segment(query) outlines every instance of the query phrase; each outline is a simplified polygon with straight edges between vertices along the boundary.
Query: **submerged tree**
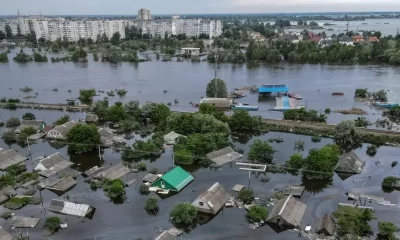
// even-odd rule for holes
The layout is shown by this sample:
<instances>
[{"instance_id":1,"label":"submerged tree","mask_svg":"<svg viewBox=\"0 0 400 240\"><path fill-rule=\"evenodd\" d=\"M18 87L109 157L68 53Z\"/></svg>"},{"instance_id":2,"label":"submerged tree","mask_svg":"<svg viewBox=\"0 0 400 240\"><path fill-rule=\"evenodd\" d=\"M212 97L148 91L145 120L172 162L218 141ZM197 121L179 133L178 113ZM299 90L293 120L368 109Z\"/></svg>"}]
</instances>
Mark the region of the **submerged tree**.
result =
<instances>
[{"instance_id":1,"label":"submerged tree","mask_svg":"<svg viewBox=\"0 0 400 240\"><path fill-rule=\"evenodd\" d=\"M399 227L398 227L394 224L390 222L378 222L378 226L379 232L377 235L377 236L376 240L396 240L399 238L396 238L395 233L396 232L400 231Z\"/></svg>"},{"instance_id":2,"label":"submerged tree","mask_svg":"<svg viewBox=\"0 0 400 240\"><path fill-rule=\"evenodd\" d=\"M74 126L69 132L67 136L67 142L69 143L68 148L68 153L74 155L83 154L81 153L90 152L96 150L100 144L100 136L95 126L91 125L81 124L77 124L79 125Z\"/></svg>"},{"instance_id":3,"label":"submerged tree","mask_svg":"<svg viewBox=\"0 0 400 240\"><path fill-rule=\"evenodd\" d=\"M179 203L174 206L174 207L170 214L171 219L174 224L191 224L195 223L197 215L197 210L195 206L194 206L190 203Z\"/></svg>"},{"instance_id":4,"label":"submerged tree","mask_svg":"<svg viewBox=\"0 0 400 240\"><path fill-rule=\"evenodd\" d=\"M355 121L348 120L347 121L343 121L337 125L336 126L335 130L334 139L335 142L340 148L343 152L349 152L353 150L353 149L360 148L362 145L362 137L361 132L356 126L354 122Z\"/></svg>"},{"instance_id":5,"label":"submerged tree","mask_svg":"<svg viewBox=\"0 0 400 240\"><path fill-rule=\"evenodd\" d=\"M275 150L271 147L267 141L255 140L253 144L250 146L250 150L248 154L248 159L252 161L250 162L257 163L272 163Z\"/></svg>"},{"instance_id":6,"label":"submerged tree","mask_svg":"<svg viewBox=\"0 0 400 240\"><path fill-rule=\"evenodd\" d=\"M227 88L225 82L221 79L217 78L216 80L214 79L211 80L208 84L206 90L206 96L214 98L214 97L221 98L226 98L228 94L227 92Z\"/></svg>"}]
</instances>

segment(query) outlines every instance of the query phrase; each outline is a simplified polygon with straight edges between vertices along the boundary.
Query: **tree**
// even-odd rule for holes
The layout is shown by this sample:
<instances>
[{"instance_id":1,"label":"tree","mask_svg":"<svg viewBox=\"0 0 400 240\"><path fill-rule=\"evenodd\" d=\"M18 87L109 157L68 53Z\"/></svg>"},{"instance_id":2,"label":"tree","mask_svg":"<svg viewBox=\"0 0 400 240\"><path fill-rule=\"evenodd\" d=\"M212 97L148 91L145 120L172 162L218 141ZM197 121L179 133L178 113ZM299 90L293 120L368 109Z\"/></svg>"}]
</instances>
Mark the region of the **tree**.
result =
<instances>
[{"instance_id":1,"label":"tree","mask_svg":"<svg viewBox=\"0 0 400 240\"><path fill-rule=\"evenodd\" d=\"M288 166L291 168L296 169L301 169L303 165L303 158L301 154L297 153L290 156L290 160L287 161L286 164Z\"/></svg>"},{"instance_id":2,"label":"tree","mask_svg":"<svg viewBox=\"0 0 400 240\"><path fill-rule=\"evenodd\" d=\"M382 114L382 116L386 117L391 121L395 123L400 123L400 106L396 106L392 108L391 107L388 111L384 111Z\"/></svg>"},{"instance_id":3,"label":"tree","mask_svg":"<svg viewBox=\"0 0 400 240\"><path fill-rule=\"evenodd\" d=\"M143 195L148 195L150 193L149 186L145 185L146 184L141 184L139 188L139 193Z\"/></svg>"},{"instance_id":4,"label":"tree","mask_svg":"<svg viewBox=\"0 0 400 240\"><path fill-rule=\"evenodd\" d=\"M232 116L230 117L229 122L229 126L232 132L239 132L252 133L261 131L261 130L264 124L260 116L252 116L247 112L249 111L241 110L235 110Z\"/></svg>"},{"instance_id":5,"label":"tree","mask_svg":"<svg viewBox=\"0 0 400 240\"><path fill-rule=\"evenodd\" d=\"M14 128L20 125L21 123L19 119L15 117L12 117L8 119L6 123L6 127L13 128Z\"/></svg>"},{"instance_id":6,"label":"tree","mask_svg":"<svg viewBox=\"0 0 400 240\"><path fill-rule=\"evenodd\" d=\"M355 121L348 120L347 121L343 121L337 125L336 125L335 129L334 138L335 143L338 145L343 152L349 152L354 149L358 148L362 146L362 137L361 132L356 126L354 122Z\"/></svg>"},{"instance_id":7,"label":"tree","mask_svg":"<svg viewBox=\"0 0 400 240\"><path fill-rule=\"evenodd\" d=\"M100 39L101 43L105 43L109 42L109 40L106 34L107 33L104 33L102 34Z\"/></svg>"},{"instance_id":8,"label":"tree","mask_svg":"<svg viewBox=\"0 0 400 240\"><path fill-rule=\"evenodd\" d=\"M53 124L54 125L59 126L57 125L62 125L70 121L70 116L68 115L63 115L63 116L56 120Z\"/></svg>"},{"instance_id":9,"label":"tree","mask_svg":"<svg viewBox=\"0 0 400 240\"><path fill-rule=\"evenodd\" d=\"M316 22L314 20L313 22L312 20L309 24L309 26L316 27L320 25Z\"/></svg>"},{"instance_id":10,"label":"tree","mask_svg":"<svg viewBox=\"0 0 400 240\"><path fill-rule=\"evenodd\" d=\"M1 138L2 138L7 145L10 145L15 142L16 138L15 139L15 135L13 131L5 131L2 136Z\"/></svg>"},{"instance_id":11,"label":"tree","mask_svg":"<svg viewBox=\"0 0 400 240\"><path fill-rule=\"evenodd\" d=\"M197 215L197 209L190 203L179 203L174 206L174 207L170 214L171 219L174 224L191 224L195 223Z\"/></svg>"},{"instance_id":12,"label":"tree","mask_svg":"<svg viewBox=\"0 0 400 240\"><path fill-rule=\"evenodd\" d=\"M114 180L106 181L103 186L104 191L107 197L109 197L112 201L117 202L123 201L126 197L126 193L124 188L124 184L120 179L116 179Z\"/></svg>"},{"instance_id":13,"label":"tree","mask_svg":"<svg viewBox=\"0 0 400 240\"><path fill-rule=\"evenodd\" d=\"M211 115L215 113L215 106L211 104L207 103L201 103L199 106L199 112L203 114L209 114Z\"/></svg>"},{"instance_id":14,"label":"tree","mask_svg":"<svg viewBox=\"0 0 400 240\"><path fill-rule=\"evenodd\" d=\"M309 152L308 156L303 160L303 168L312 171L316 171L325 172L329 173L334 171L333 170L341 154L338 146L334 144L329 144L324 146L320 149L310 149Z\"/></svg>"},{"instance_id":15,"label":"tree","mask_svg":"<svg viewBox=\"0 0 400 240\"><path fill-rule=\"evenodd\" d=\"M25 120L35 120L36 119L35 115L29 112L24 114L23 113L22 119Z\"/></svg>"},{"instance_id":16,"label":"tree","mask_svg":"<svg viewBox=\"0 0 400 240\"><path fill-rule=\"evenodd\" d=\"M275 150L271 147L267 141L262 141L257 139L254 142L250 147L250 150L248 154L248 159L253 163L272 163Z\"/></svg>"},{"instance_id":17,"label":"tree","mask_svg":"<svg viewBox=\"0 0 400 240\"><path fill-rule=\"evenodd\" d=\"M0 53L0 63L4 63L8 62L8 57L7 53Z\"/></svg>"},{"instance_id":18,"label":"tree","mask_svg":"<svg viewBox=\"0 0 400 240\"><path fill-rule=\"evenodd\" d=\"M6 24L4 28L5 28L6 36L9 40L10 37L11 39L12 37L13 36L11 27L7 24Z\"/></svg>"},{"instance_id":19,"label":"tree","mask_svg":"<svg viewBox=\"0 0 400 240\"><path fill-rule=\"evenodd\" d=\"M36 129L33 127L24 127L18 135L17 140L17 142L20 146L25 147L27 143L27 138L32 135L37 133L37 129Z\"/></svg>"},{"instance_id":20,"label":"tree","mask_svg":"<svg viewBox=\"0 0 400 240\"><path fill-rule=\"evenodd\" d=\"M114 124L124 120L125 118L126 120L127 115L126 113L123 105L114 105L108 109L106 113L106 120L110 121Z\"/></svg>"},{"instance_id":21,"label":"tree","mask_svg":"<svg viewBox=\"0 0 400 240\"><path fill-rule=\"evenodd\" d=\"M48 59L46 55L41 55L40 53L36 52L34 52L33 56L33 60L36 62L48 62Z\"/></svg>"},{"instance_id":22,"label":"tree","mask_svg":"<svg viewBox=\"0 0 400 240\"><path fill-rule=\"evenodd\" d=\"M83 61L87 61L86 56L87 58L87 54L85 50L81 47L79 47L74 50L72 54L71 59L74 62Z\"/></svg>"},{"instance_id":23,"label":"tree","mask_svg":"<svg viewBox=\"0 0 400 240\"><path fill-rule=\"evenodd\" d=\"M94 43L93 39L90 37L87 39L87 44L89 45L93 45Z\"/></svg>"},{"instance_id":24,"label":"tree","mask_svg":"<svg viewBox=\"0 0 400 240\"><path fill-rule=\"evenodd\" d=\"M60 227L61 221L59 217L53 216L54 217L50 217L46 218L46 220L44 226L45 229L51 232L53 232L57 231Z\"/></svg>"},{"instance_id":25,"label":"tree","mask_svg":"<svg viewBox=\"0 0 400 240\"><path fill-rule=\"evenodd\" d=\"M2 40L6 38L6 34L2 31L0 29L0 40Z\"/></svg>"},{"instance_id":26,"label":"tree","mask_svg":"<svg viewBox=\"0 0 400 240\"><path fill-rule=\"evenodd\" d=\"M376 239L379 240L397 240L397 239L394 233L399 231L400 229L394 224L390 222L378 222L378 226L379 232Z\"/></svg>"},{"instance_id":27,"label":"tree","mask_svg":"<svg viewBox=\"0 0 400 240\"><path fill-rule=\"evenodd\" d=\"M208 83L206 90L206 96L214 98L214 97L221 98L226 98L228 94L227 92L227 88L225 82L221 79L218 78L217 80L213 79Z\"/></svg>"},{"instance_id":28,"label":"tree","mask_svg":"<svg viewBox=\"0 0 400 240\"><path fill-rule=\"evenodd\" d=\"M68 145L68 153L73 155L77 154L81 154L87 152L95 151L100 143L100 136L95 126L91 125L82 124L78 124L71 129L67 135L67 142L71 145Z\"/></svg>"},{"instance_id":29,"label":"tree","mask_svg":"<svg viewBox=\"0 0 400 240\"><path fill-rule=\"evenodd\" d=\"M168 131L174 131L180 134L187 135L197 133L220 133L229 134L230 130L228 124L225 123L218 120L213 116L208 114L194 113L196 114L190 113L181 113L173 112L167 119L167 127Z\"/></svg>"},{"instance_id":30,"label":"tree","mask_svg":"<svg viewBox=\"0 0 400 240\"><path fill-rule=\"evenodd\" d=\"M171 112L169 108L165 104L159 103L146 102L142 107L141 110L142 114L145 118L149 118L151 123L155 125L161 129L164 129L166 126L167 118L170 116Z\"/></svg>"},{"instance_id":31,"label":"tree","mask_svg":"<svg viewBox=\"0 0 400 240\"><path fill-rule=\"evenodd\" d=\"M398 188L398 184L400 180L399 178L393 176L389 176L383 179L382 184L381 184L383 189L390 190L394 190L392 189Z\"/></svg>"},{"instance_id":32,"label":"tree","mask_svg":"<svg viewBox=\"0 0 400 240\"><path fill-rule=\"evenodd\" d=\"M247 220L251 222L256 222L258 223L262 221L266 221L268 216L268 212L267 208L264 207L259 205L254 205L250 207L249 210L246 215Z\"/></svg>"},{"instance_id":33,"label":"tree","mask_svg":"<svg viewBox=\"0 0 400 240\"><path fill-rule=\"evenodd\" d=\"M119 44L121 36L119 32L115 32L111 38L110 41L113 45L115 45Z\"/></svg>"},{"instance_id":34,"label":"tree","mask_svg":"<svg viewBox=\"0 0 400 240\"><path fill-rule=\"evenodd\" d=\"M146 211L152 214L156 214L158 212L159 208L158 203L158 199L154 197L151 197L146 200L145 207L144 207Z\"/></svg>"},{"instance_id":35,"label":"tree","mask_svg":"<svg viewBox=\"0 0 400 240\"><path fill-rule=\"evenodd\" d=\"M242 189L238 194L238 198L242 200L243 202L243 203L247 204L252 202L254 198L254 194L252 190L250 189Z\"/></svg>"},{"instance_id":36,"label":"tree","mask_svg":"<svg viewBox=\"0 0 400 240\"><path fill-rule=\"evenodd\" d=\"M97 62L99 61L99 57L97 52L94 52L93 55L93 59L96 63Z\"/></svg>"},{"instance_id":37,"label":"tree","mask_svg":"<svg viewBox=\"0 0 400 240\"><path fill-rule=\"evenodd\" d=\"M300 26L303 25L303 20L299 20L297 24L298 25Z\"/></svg>"},{"instance_id":38,"label":"tree","mask_svg":"<svg viewBox=\"0 0 400 240\"><path fill-rule=\"evenodd\" d=\"M193 164L194 160L194 158L192 155L191 151L190 151L186 149L180 149L174 152L174 160L176 164L183 165L189 165Z\"/></svg>"},{"instance_id":39,"label":"tree","mask_svg":"<svg viewBox=\"0 0 400 240\"><path fill-rule=\"evenodd\" d=\"M367 224L373 219L375 219L374 214L372 210L346 206L339 206L337 210L332 214L337 220L336 222L338 226L338 235L342 237L354 237L349 239L354 239L358 237L368 237L372 235L371 227Z\"/></svg>"},{"instance_id":40,"label":"tree","mask_svg":"<svg viewBox=\"0 0 400 240\"><path fill-rule=\"evenodd\" d=\"M97 95L96 94L96 90L93 88L91 89L84 89L80 90L80 94L79 99L84 103L90 103L92 100L93 96Z\"/></svg>"}]
</instances>

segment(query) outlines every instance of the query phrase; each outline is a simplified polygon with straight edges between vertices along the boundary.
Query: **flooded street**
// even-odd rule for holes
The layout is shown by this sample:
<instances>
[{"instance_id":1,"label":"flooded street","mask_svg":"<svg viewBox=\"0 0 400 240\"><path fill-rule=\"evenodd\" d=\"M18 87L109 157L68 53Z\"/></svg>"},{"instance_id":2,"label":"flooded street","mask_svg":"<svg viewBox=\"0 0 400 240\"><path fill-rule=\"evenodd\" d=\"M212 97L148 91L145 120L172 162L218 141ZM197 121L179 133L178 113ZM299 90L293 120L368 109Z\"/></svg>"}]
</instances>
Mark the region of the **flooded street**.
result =
<instances>
[{"instance_id":1,"label":"flooded street","mask_svg":"<svg viewBox=\"0 0 400 240\"><path fill-rule=\"evenodd\" d=\"M0 96L13 98L27 96L18 89L29 85L38 94L38 98L28 100L43 103L65 103L65 98L78 97L79 89L90 88L107 91L124 88L129 92L124 98L111 97L109 102L136 100L168 103L178 99L180 103L172 106L171 110L186 111L196 111L190 106L189 101L197 102L205 93L206 84L214 77L214 65L206 63L149 62L136 64L123 63L115 65L107 63L93 62L91 55L88 63L37 63L19 64L12 61L0 65L1 80ZM263 198L271 196L273 188L303 183L301 175L267 173L270 182L263 183L254 173L248 180L248 172L242 171L233 163L225 165L218 170L206 168L196 169L192 174L196 179L179 193L163 200L153 193L149 195L158 197L160 210L156 216L149 216L144 209L145 200L149 197L138 194L139 185L146 172L137 173L137 182L126 188L127 200L124 204L116 205L110 202L101 189L93 191L81 175L77 177L78 184L70 191L60 197L46 189L42 191L44 207L48 207L51 200L66 198L95 207L96 211L92 220L61 216L61 220L68 222L68 227L49 237L42 236L45 216L56 214L41 210L41 205L28 205L20 210L14 211L16 215L42 217L38 227L27 230L31 239L78 240L120 240L151 239L158 234L158 228L167 229L173 226L169 221L169 213L176 202L192 202L197 196L217 181L230 190L236 184L250 185L255 193L255 197ZM309 109L348 109L353 107L360 107L368 111L368 117L373 123L381 112L362 104L353 102L355 88L369 88L370 92L384 88L390 90L388 94L389 101L400 101L399 68L387 66L306 65L282 64L278 65L268 65L260 64L260 66L220 64L217 75L224 80L230 91L237 87L264 84L287 84L290 91L301 94ZM314 231L318 217L336 210L338 203L353 203L347 200L346 192L361 192L382 197L392 202L396 206L386 206L370 203L366 205L374 208L376 216L380 221L390 221L400 225L398 217L400 198L400 192L384 193L381 189L381 181L387 176L400 176L400 166L391 167L392 162L398 160L400 149L391 147L380 147L375 157L369 157L366 153L367 143L355 151L360 158L366 162L363 172L343 180L334 174L332 184L322 189L317 189L305 182L306 190L300 201L307 204L308 208L301 224L303 229L308 224ZM245 218L246 209L226 208L213 219L204 225L198 225L188 233L184 233L182 239L199 240L207 239L214 240L277 239L286 240L297 238L299 232L289 231L277 233L268 226L253 230L249 228ZM295 140L304 140L303 157L307 156L309 148L319 148L333 141L325 138L320 143L313 143L310 136L306 136L273 132L267 134L254 137L248 141L233 142L238 149L243 149L245 157L252 142L256 139L283 138L283 143L270 143L276 151L273 163L284 164L294 152ZM78 156L70 159L75 163L73 169L82 172L96 165L110 166L121 162L121 154L107 148L102 154L102 162L97 153ZM83 119L86 113L70 113L53 111L20 109L13 111L0 109L0 120L4 121L13 116L21 118L25 112L31 112L49 124L65 114L69 114L73 120ZM57 149L46 141L41 140L31 146L32 158L59 152L69 160L66 146ZM281 119L283 113L268 111L272 101L258 102L258 95L250 95L239 101L260 105L260 111L253 113L264 117ZM157 161L146 161L148 169L157 168L163 172L168 171L173 165L171 150L167 150ZM354 119L358 116L331 113L328 118L328 123L335 124L348 119ZM14 144L10 147L27 156L29 151ZM0 225L9 231L8 221L0 218ZM345 92L345 97L332 97L331 92ZM372 230L377 233L377 221L371 221ZM9 149L7 145L0 138L0 148ZM30 171L36 164L29 160L27 166ZM108 95L103 94L94 100L99 100ZM0 207L1 212L7 211L4 207ZM20 50L14 49L11 56ZM58 88L58 92L52 92L53 88ZM164 94L163 90L170 91ZM6 130L2 128L0 133Z\"/></svg>"}]
</instances>

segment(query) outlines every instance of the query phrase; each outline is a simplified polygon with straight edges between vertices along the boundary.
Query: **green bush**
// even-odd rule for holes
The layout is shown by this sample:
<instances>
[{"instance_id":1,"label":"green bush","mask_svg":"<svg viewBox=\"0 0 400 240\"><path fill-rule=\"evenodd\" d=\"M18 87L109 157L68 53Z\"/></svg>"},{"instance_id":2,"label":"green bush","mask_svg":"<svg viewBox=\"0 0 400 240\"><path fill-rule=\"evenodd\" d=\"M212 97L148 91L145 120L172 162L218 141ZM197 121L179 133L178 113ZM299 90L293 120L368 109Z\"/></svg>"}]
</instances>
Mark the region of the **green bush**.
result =
<instances>
[{"instance_id":1,"label":"green bush","mask_svg":"<svg viewBox=\"0 0 400 240\"><path fill-rule=\"evenodd\" d=\"M303 108L299 109L291 109L287 111L284 112L284 120L307 121L305 122L318 122L325 123L327 118L326 115L322 114L319 114L318 111L314 110L306 110Z\"/></svg>"},{"instance_id":2,"label":"green bush","mask_svg":"<svg viewBox=\"0 0 400 240\"><path fill-rule=\"evenodd\" d=\"M395 167L398 163L397 161L393 161L391 164L391 167Z\"/></svg>"},{"instance_id":3,"label":"green bush","mask_svg":"<svg viewBox=\"0 0 400 240\"><path fill-rule=\"evenodd\" d=\"M398 188L397 184L400 180L400 179L392 176L391 176L384 178L384 179L382 183L382 188L387 189L394 189Z\"/></svg>"},{"instance_id":4,"label":"green bush","mask_svg":"<svg viewBox=\"0 0 400 240\"><path fill-rule=\"evenodd\" d=\"M124 188L124 183L119 179L114 179L116 180L107 181L104 183L103 188L104 191L109 198L114 201L117 200L124 200L126 197L126 192Z\"/></svg>"},{"instance_id":5,"label":"green bush","mask_svg":"<svg viewBox=\"0 0 400 240\"><path fill-rule=\"evenodd\" d=\"M311 142L321 142L322 138L319 136L312 136L311 140L313 141Z\"/></svg>"},{"instance_id":6,"label":"green bush","mask_svg":"<svg viewBox=\"0 0 400 240\"><path fill-rule=\"evenodd\" d=\"M259 205L254 205L250 207L248 212L247 213L246 217L248 221L253 222L257 222L266 221L268 216L268 212L267 208L264 207Z\"/></svg>"},{"instance_id":7,"label":"green bush","mask_svg":"<svg viewBox=\"0 0 400 240\"><path fill-rule=\"evenodd\" d=\"M7 212L3 212L0 216L2 218L6 220L12 217L12 213L8 211Z\"/></svg>"},{"instance_id":8,"label":"green bush","mask_svg":"<svg viewBox=\"0 0 400 240\"><path fill-rule=\"evenodd\" d=\"M17 210L22 208L31 202L31 197L15 197L6 202L3 206L11 210Z\"/></svg>"},{"instance_id":9,"label":"green bush","mask_svg":"<svg viewBox=\"0 0 400 240\"><path fill-rule=\"evenodd\" d=\"M141 184L139 188L139 193L143 195L148 195L150 193L149 186L145 185L146 184Z\"/></svg>"},{"instance_id":10,"label":"green bush","mask_svg":"<svg viewBox=\"0 0 400 240\"><path fill-rule=\"evenodd\" d=\"M15 117L11 117L11 118L7 120L6 124L6 128L7 127L11 128L18 127L21 123L19 119Z\"/></svg>"},{"instance_id":11,"label":"green bush","mask_svg":"<svg viewBox=\"0 0 400 240\"><path fill-rule=\"evenodd\" d=\"M146 202L145 207L144 207L146 211L154 214L157 213L158 209L159 209L158 205L158 201L157 198L151 197L149 198L148 198Z\"/></svg>"},{"instance_id":12,"label":"green bush","mask_svg":"<svg viewBox=\"0 0 400 240\"><path fill-rule=\"evenodd\" d=\"M190 203L179 203L174 206L174 207L170 214L171 219L174 224L191 224L195 222L196 221L197 213L197 209Z\"/></svg>"},{"instance_id":13,"label":"green bush","mask_svg":"<svg viewBox=\"0 0 400 240\"><path fill-rule=\"evenodd\" d=\"M250 189L245 189L241 190L238 194L238 198L242 200L245 204L250 203L252 202L254 198L254 194L252 190Z\"/></svg>"},{"instance_id":14,"label":"green bush","mask_svg":"<svg viewBox=\"0 0 400 240\"><path fill-rule=\"evenodd\" d=\"M50 217L46 218L46 220L44 226L45 229L51 232L53 232L57 231L60 227L61 221L59 217L53 216L54 217Z\"/></svg>"}]
</instances>

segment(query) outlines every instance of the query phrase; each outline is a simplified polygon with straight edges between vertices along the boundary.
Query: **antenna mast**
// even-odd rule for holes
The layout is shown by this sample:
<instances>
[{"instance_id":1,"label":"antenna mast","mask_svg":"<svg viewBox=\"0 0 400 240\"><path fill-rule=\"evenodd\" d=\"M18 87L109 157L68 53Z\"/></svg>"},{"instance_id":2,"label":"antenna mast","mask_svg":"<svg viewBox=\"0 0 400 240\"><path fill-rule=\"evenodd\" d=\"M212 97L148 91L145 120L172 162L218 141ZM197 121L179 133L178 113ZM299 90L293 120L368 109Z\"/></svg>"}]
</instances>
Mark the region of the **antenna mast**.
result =
<instances>
[{"instance_id":1,"label":"antenna mast","mask_svg":"<svg viewBox=\"0 0 400 240\"><path fill-rule=\"evenodd\" d=\"M217 32L217 23L216 18L214 24L215 24L215 28L214 41L216 49L215 56L215 79L214 77L215 85L215 98L217 98L217 68L218 56L218 52L217 52L218 50L216 38Z\"/></svg>"}]
</instances>

